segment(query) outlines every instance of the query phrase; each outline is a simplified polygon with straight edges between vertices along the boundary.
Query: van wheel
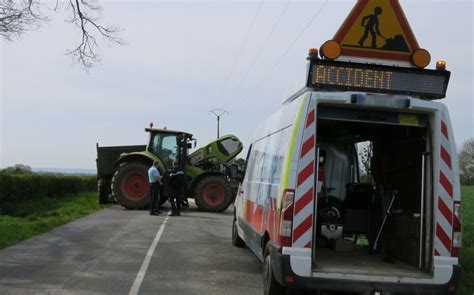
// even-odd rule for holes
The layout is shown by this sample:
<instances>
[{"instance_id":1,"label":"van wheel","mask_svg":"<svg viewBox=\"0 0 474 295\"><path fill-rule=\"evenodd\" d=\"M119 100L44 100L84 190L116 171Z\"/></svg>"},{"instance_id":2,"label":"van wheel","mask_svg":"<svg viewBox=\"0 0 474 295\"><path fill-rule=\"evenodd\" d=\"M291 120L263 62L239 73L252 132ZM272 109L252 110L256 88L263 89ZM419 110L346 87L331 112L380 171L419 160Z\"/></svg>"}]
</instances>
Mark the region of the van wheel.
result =
<instances>
[{"instance_id":1,"label":"van wheel","mask_svg":"<svg viewBox=\"0 0 474 295\"><path fill-rule=\"evenodd\" d=\"M234 218L232 230L232 242L233 246L240 248L244 248L245 247L245 243L240 237L238 233L237 226L237 222L236 218Z\"/></svg>"},{"instance_id":2,"label":"van wheel","mask_svg":"<svg viewBox=\"0 0 474 295\"><path fill-rule=\"evenodd\" d=\"M273 267L270 254L270 243L267 243L264 253L263 272L264 295L284 295L287 289L283 286L275 279L273 271Z\"/></svg>"}]
</instances>

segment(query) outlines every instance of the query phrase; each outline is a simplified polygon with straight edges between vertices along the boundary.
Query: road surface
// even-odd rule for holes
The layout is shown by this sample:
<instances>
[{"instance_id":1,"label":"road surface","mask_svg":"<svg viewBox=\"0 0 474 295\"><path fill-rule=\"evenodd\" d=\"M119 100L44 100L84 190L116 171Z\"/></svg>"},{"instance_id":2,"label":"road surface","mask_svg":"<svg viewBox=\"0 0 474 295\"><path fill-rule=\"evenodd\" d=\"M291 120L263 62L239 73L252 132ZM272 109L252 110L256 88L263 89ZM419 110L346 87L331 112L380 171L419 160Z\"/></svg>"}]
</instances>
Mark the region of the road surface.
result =
<instances>
[{"instance_id":1,"label":"road surface","mask_svg":"<svg viewBox=\"0 0 474 295\"><path fill-rule=\"evenodd\" d=\"M183 212L181 217L150 216L147 211L124 210L119 206L112 206L41 235L0 251L0 294L185 294L262 294L261 263L249 250L236 248L231 245L231 227L233 214L231 209L221 214L200 212L192 208Z\"/></svg>"}]
</instances>

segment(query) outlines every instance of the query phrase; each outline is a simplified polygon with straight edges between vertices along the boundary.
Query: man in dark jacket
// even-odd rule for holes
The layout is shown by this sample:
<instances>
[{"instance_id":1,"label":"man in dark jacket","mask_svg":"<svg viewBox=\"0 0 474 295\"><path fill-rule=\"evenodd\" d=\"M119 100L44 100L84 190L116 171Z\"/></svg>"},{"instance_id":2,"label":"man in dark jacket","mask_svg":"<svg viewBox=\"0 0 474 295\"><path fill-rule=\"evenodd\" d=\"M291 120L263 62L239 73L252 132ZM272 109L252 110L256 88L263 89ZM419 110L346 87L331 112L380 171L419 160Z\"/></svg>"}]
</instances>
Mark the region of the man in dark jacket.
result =
<instances>
[{"instance_id":1,"label":"man in dark jacket","mask_svg":"<svg viewBox=\"0 0 474 295\"><path fill-rule=\"evenodd\" d=\"M180 216L181 203L181 199L184 194L186 190L186 177L184 173L178 166L176 160L173 163L173 169L170 174L169 182L171 194L170 198L170 202L172 207L172 211L171 216Z\"/></svg>"}]
</instances>

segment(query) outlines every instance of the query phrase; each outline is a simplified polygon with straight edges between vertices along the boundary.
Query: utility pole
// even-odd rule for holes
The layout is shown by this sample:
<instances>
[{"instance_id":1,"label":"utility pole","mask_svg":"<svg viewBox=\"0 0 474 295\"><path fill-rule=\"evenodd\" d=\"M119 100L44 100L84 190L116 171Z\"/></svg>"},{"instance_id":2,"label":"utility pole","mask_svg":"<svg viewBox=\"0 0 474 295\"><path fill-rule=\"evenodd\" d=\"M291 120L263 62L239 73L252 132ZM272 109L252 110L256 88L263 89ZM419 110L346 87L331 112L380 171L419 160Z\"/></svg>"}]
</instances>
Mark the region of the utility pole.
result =
<instances>
[{"instance_id":1,"label":"utility pole","mask_svg":"<svg viewBox=\"0 0 474 295\"><path fill-rule=\"evenodd\" d=\"M216 116L217 120L217 138L219 138L220 134L219 129L220 131L220 117L225 114L228 114L229 112L223 109L214 109L209 112Z\"/></svg>"}]
</instances>

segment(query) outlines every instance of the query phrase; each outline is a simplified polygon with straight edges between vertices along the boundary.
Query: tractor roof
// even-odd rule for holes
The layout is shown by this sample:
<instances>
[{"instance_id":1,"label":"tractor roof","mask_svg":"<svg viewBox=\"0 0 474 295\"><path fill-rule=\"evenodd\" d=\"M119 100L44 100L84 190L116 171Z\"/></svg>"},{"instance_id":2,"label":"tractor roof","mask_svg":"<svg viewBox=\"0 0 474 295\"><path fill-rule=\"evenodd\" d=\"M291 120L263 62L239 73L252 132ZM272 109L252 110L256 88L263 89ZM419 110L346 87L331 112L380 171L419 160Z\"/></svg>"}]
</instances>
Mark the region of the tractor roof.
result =
<instances>
[{"instance_id":1,"label":"tractor roof","mask_svg":"<svg viewBox=\"0 0 474 295\"><path fill-rule=\"evenodd\" d=\"M180 131L174 130L165 129L149 128L145 128L145 131L148 132L158 132L162 133L177 134L185 134L191 136L193 135L187 132Z\"/></svg>"}]
</instances>

